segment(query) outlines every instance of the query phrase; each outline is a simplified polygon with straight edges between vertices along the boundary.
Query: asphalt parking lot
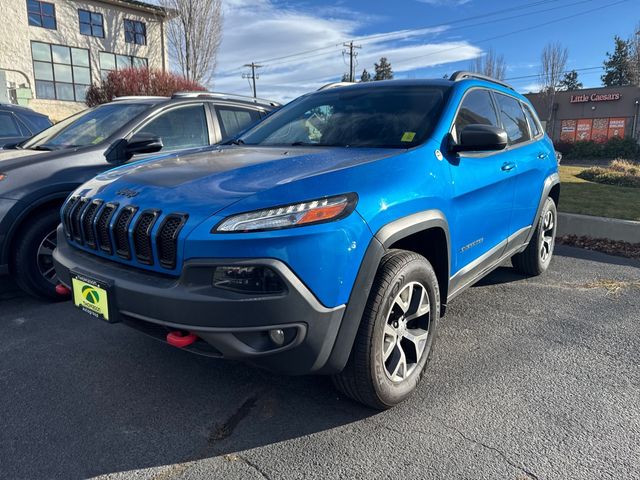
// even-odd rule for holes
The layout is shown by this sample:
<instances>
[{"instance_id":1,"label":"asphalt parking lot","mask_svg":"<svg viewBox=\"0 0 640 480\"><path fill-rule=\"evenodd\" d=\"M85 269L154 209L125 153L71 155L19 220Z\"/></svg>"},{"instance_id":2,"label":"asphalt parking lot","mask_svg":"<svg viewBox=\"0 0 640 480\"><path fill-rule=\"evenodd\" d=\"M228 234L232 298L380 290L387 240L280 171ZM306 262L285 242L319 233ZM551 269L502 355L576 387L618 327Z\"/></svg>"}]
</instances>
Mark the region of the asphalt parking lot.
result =
<instances>
[{"instance_id":1,"label":"asphalt parking lot","mask_svg":"<svg viewBox=\"0 0 640 480\"><path fill-rule=\"evenodd\" d=\"M69 303L47 304L22 296L6 278L0 278L0 479L74 479L87 477L153 479L268 478L497 478L501 479L614 478L640 478L640 262L559 246L551 270L541 277L526 279L504 266L453 302L442 325L430 371L414 396L406 403L383 414L368 410L338 395L326 377L282 377L242 365L194 356L154 341L121 325L104 324L75 310Z\"/></svg>"}]
</instances>

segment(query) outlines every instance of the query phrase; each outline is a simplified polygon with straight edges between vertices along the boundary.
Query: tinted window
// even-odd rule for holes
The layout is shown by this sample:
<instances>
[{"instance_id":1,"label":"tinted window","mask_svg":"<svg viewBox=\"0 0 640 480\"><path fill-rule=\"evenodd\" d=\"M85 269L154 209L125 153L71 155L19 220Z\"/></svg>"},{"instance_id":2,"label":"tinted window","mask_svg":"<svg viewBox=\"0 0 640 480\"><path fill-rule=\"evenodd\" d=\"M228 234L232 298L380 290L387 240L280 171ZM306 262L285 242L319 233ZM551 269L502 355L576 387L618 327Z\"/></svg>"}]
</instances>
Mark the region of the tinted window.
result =
<instances>
[{"instance_id":1,"label":"tinted window","mask_svg":"<svg viewBox=\"0 0 640 480\"><path fill-rule=\"evenodd\" d=\"M27 0L28 21L29 25L51 29L56 29L56 24L55 7L52 3L35 0Z\"/></svg>"},{"instance_id":2,"label":"tinted window","mask_svg":"<svg viewBox=\"0 0 640 480\"><path fill-rule=\"evenodd\" d=\"M260 113L255 110L238 108L223 106L215 106L222 134L223 139L229 138L252 124L260 119Z\"/></svg>"},{"instance_id":3,"label":"tinted window","mask_svg":"<svg viewBox=\"0 0 640 480\"><path fill-rule=\"evenodd\" d=\"M440 114L449 87L436 86L405 87L351 87L325 90L299 98L269 116L242 136L243 142L253 145L290 145L397 148L408 148L421 143L427 138Z\"/></svg>"},{"instance_id":4,"label":"tinted window","mask_svg":"<svg viewBox=\"0 0 640 480\"><path fill-rule=\"evenodd\" d=\"M18 137L22 136L17 124L11 114L7 112L0 112L0 137Z\"/></svg>"},{"instance_id":5,"label":"tinted window","mask_svg":"<svg viewBox=\"0 0 640 480\"><path fill-rule=\"evenodd\" d=\"M541 134L541 128L539 123L527 104L523 104L524 112L530 127L530 131L531 131L533 136L536 137Z\"/></svg>"},{"instance_id":6,"label":"tinted window","mask_svg":"<svg viewBox=\"0 0 640 480\"><path fill-rule=\"evenodd\" d=\"M470 91L464 98L461 105L454 124L454 135L457 140L463 128L469 125L476 124L499 126L495 109L489 91L482 89L476 89Z\"/></svg>"},{"instance_id":7,"label":"tinted window","mask_svg":"<svg viewBox=\"0 0 640 480\"><path fill-rule=\"evenodd\" d=\"M209 140L205 110L203 105L195 105L182 107L172 109L162 114L143 127L139 132L160 137L164 144L163 150L173 150L197 147L209 145Z\"/></svg>"},{"instance_id":8,"label":"tinted window","mask_svg":"<svg viewBox=\"0 0 640 480\"><path fill-rule=\"evenodd\" d=\"M59 123L43 131L24 144L23 148L55 149L68 148L98 144L112 135L115 131L124 126L139 114L148 109L149 105L140 103L130 104L114 102L116 103L106 104L93 109L86 110Z\"/></svg>"},{"instance_id":9,"label":"tinted window","mask_svg":"<svg viewBox=\"0 0 640 480\"><path fill-rule=\"evenodd\" d=\"M521 143L529 140L530 138L527 121L519 101L512 97L500 94L496 94L496 98L503 126L507 133L510 145Z\"/></svg>"}]
</instances>

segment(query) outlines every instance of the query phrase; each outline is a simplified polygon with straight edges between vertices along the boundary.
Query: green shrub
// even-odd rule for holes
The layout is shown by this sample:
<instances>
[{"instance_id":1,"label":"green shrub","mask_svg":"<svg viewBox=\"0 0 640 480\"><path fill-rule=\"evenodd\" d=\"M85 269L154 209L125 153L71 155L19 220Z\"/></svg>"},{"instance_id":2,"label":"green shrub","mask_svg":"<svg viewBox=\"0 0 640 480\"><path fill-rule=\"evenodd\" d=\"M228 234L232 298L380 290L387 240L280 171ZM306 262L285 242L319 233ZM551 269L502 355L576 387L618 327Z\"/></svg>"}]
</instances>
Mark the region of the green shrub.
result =
<instances>
[{"instance_id":1,"label":"green shrub","mask_svg":"<svg viewBox=\"0 0 640 480\"><path fill-rule=\"evenodd\" d=\"M562 142L558 144L563 150L560 150L567 159L606 159L623 157L624 158L640 158L640 147L633 138L621 138L613 137L603 144L592 141L580 141L570 144Z\"/></svg>"}]
</instances>

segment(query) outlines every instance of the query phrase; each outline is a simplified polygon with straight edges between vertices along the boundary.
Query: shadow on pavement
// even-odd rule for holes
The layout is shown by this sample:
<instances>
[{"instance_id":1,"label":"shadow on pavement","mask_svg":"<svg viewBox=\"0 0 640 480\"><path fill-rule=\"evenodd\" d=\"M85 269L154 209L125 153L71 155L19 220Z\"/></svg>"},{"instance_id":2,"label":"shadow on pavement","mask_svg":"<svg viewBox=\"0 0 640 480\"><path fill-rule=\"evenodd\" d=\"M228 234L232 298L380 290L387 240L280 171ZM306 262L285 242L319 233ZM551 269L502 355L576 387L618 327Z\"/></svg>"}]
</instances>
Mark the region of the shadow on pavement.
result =
<instances>
[{"instance_id":1,"label":"shadow on pavement","mask_svg":"<svg viewBox=\"0 0 640 480\"><path fill-rule=\"evenodd\" d=\"M596 251L561 245L556 245L554 255L560 256L609 264L625 266L634 266L640 268L640 260L623 257L614 256Z\"/></svg>"}]
</instances>

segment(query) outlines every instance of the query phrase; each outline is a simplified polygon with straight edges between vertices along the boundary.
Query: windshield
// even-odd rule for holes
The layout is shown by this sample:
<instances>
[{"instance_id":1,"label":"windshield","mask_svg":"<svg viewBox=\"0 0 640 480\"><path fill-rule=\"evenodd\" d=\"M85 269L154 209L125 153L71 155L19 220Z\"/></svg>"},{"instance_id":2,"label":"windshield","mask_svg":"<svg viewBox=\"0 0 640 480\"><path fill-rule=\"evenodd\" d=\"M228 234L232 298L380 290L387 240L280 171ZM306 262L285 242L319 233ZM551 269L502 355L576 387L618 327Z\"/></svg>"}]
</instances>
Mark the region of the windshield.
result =
<instances>
[{"instance_id":1,"label":"windshield","mask_svg":"<svg viewBox=\"0 0 640 480\"><path fill-rule=\"evenodd\" d=\"M235 141L249 145L370 147L389 148L407 148L420 144L427 138L440 114L448 88L443 86L406 86L388 87L344 88L319 92L300 98L279 110Z\"/></svg>"},{"instance_id":2,"label":"windshield","mask_svg":"<svg viewBox=\"0 0 640 480\"><path fill-rule=\"evenodd\" d=\"M97 144L109 137L117 130L148 108L150 104L134 103L136 104L112 103L87 110L71 117L43 131L20 146L24 149L54 150L66 148L80 147Z\"/></svg>"}]
</instances>

